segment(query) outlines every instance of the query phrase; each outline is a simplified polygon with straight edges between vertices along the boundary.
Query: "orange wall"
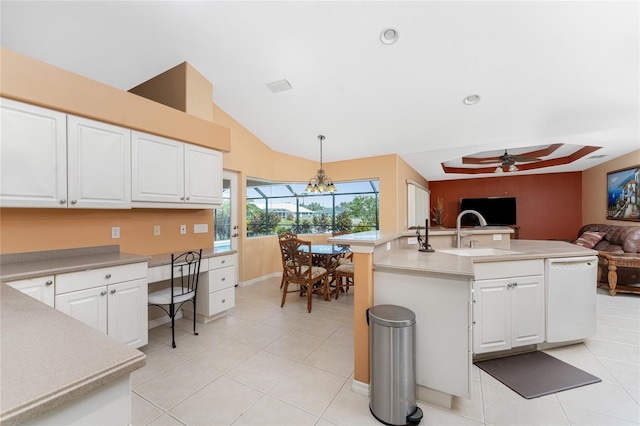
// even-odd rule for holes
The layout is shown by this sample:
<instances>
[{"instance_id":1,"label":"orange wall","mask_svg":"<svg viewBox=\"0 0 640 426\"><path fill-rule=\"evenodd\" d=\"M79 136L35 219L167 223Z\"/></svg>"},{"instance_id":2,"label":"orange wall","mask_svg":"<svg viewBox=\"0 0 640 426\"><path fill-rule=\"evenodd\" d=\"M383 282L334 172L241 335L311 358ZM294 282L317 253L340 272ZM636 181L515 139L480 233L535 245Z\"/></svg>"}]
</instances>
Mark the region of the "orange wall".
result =
<instances>
[{"instance_id":1,"label":"orange wall","mask_svg":"<svg viewBox=\"0 0 640 426\"><path fill-rule=\"evenodd\" d=\"M582 173L582 191L583 213L583 224L596 223L610 224L621 226L639 226L639 222L609 220L606 219L607 196L607 172L609 172L634 166L640 165L640 149L587 170Z\"/></svg>"},{"instance_id":2,"label":"orange wall","mask_svg":"<svg viewBox=\"0 0 640 426\"><path fill-rule=\"evenodd\" d=\"M456 218L460 211L459 206L460 198L499 197L516 197L518 226L521 226L520 239L574 239L576 233L582 224L582 176L579 172L539 175L519 175L445 181L431 181L429 185L431 192L431 203L432 209L437 197L443 197L446 217L445 227L455 227Z\"/></svg>"},{"instance_id":3,"label":"orange wall","mask_svg":"<svg viewBox=\"0 0 640 426\"><path fill-rule=\"evenodd\" d=\"M118 244L122 252L142 254L156 254L202 247L209 247L213 246L212 228L213 218L211 210L164 210L148 209L115 210L47 209L25 209L3 208L0 212L0 253L11 253ZM193 234L193 224L209 223L209 233ZM121 239L111 239L111 226L120 226ZM179 226L186 223L188 231L188 235L179 235ZM161 225L161 235L153 236L153 225Z\"/></svg>"},{"instance_id":4,"label":"orange wall","mask_svg":"<svg viewBox=\"0 0 640 426\"><path fill-rule=\"evenodd\" d=\"M131 93L126 92L96 81L0 47L0 95L17 100L125 127L224 151L229 151L229 130L213 123Z\"/></svg>"},{"instance_id":5,"label":"orange wall","mask_svg":"<svg viewBox=\"0 0 640 426\"><path fill-rule=\"evenodd\" d=\"M276 181L306 182L319 166L318 162L295 157L272 150L220 108L214 105L214 122L231 130L231 152L224 153L224 169L238 172L239 181L240 205L245 206L246 181L247 177ZM396 155L382 156L327 163L323 165L327 173L336 182L350 180L379 179L380 189L380 229L393 232L405 229L407 212L406 191L406 179L412 179L427 187L428 182ZM239 248L240 282L249 281L263 276L281 272L281 261L275 236L251 238L246 238L246 231L241 227L241 236L238 242ZM326 236L305 236L305 239L321 242L326 240ZM246 223L246 213L241 206L240 223ZM330 143L325 142L324 149L331 149Z\"/></svg>"},{"instance_id":6,"label":"orange wall","mask_svg":"<svg viewBox=\"0 0 640 426\"><path fill-rule=\"evenodd\" d=\"M128 93L2 48L0 95L62 111L227 151L223 159L224 169L239 172L239 193L244 195L246 178L251 177L277 181L306 181L317 168L319 163L273 151L226 113L214 105L213 122L209 122L139 96ZM0 253L46 250L112 244L119 244L122 251L145 254L152 254L212 245L213 214L211 210L147 209L117 210L33 209L4 209L0 210ZM404 183L405 179L415 179L426 186L427 182L395 155L325 164L327 172L335 181L378 178L382 194L380 199L381 229L392 231L403 229L406 206ZM243 234L239 241L241 282L280 271L279 258L274 237L245 239ZM192 234L194 223L210 224L209 234ZM121 239L111 239L111 226L121 227ZM241 194L240 205L240 223L245 223L244 198ZM178 234L180 224L186 224L189 231L186 236ZM153 236L153 225L161 225L161 236Z\"/></svg>"}]
</instances>

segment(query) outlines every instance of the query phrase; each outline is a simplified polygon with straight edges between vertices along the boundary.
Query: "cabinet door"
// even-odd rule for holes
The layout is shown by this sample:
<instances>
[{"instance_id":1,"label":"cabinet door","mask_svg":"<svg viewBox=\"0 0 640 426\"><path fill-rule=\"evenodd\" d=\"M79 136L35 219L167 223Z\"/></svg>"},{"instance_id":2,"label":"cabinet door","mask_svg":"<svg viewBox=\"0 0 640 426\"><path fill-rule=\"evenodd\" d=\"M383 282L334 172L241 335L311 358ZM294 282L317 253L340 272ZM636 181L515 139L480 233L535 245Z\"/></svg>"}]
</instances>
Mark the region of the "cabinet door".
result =
<instances>
[{"instance_id":1,"label":"cabinet door","mask_svg":"<svg viewBox=\"0 0 640 426\"><path fill-rule=\"evenodd\" d=\"M28 207L67 208L67 166L66 143L66 115L61 113L1 98L0 129L0 205L4 207Z\"/></svg>"},{"instance_id":2,"label":"cabinet door","mask_svg":"<svg viewBox=\"0 0 640 426\"><path fill-rule=\"evenodd\" d=\"M107 330L107 288L103 286L59 295L55 296L55 305L56 309L106 334Z\"/></svg>"},{"instance_id":3,"label":"cabinet door","mask_svg":"<svg viewBox=\"0 0 640 426\"><path fill-rule=\"evenodd\" d=\"M499 279L497 280L482 280L474 282L473 305L473 347L476 354L501 350L510 349L511 333L511 304L510 300L511 294L508 285L511 281L507 279Z\"/></svg>"},{"instance_id":4,"label":"cabinet door","mask_svg":"<svg viewBox=\"0 0 640 426\"><path fill-rule=\"evenodd\" d=\"M147 202L184 203L184 144L180 142L134 131L132 135L132 200Z\"/></svg>"},{"instance_id":5,"label":"cabinet door","mask_svg":"<svg viewBox=\"0 0 640 426\"><path fill-rule=\"evenodd\" d=\"M214 150L189 144L185 144L185 202L189 203L206 204L222 204L222 154Z\"/></svg>"},{"instance_id":6,"label":"cabinet door","mask_svg":"<svg viewBox=\"0 0 640 426\"><path fill-rule=\"evenodd\" d=\"M131 132L127 129L73 116L68 116L67 124L68 176L68 207L85 208L131 208Z\"/></svg>"},{"instance_id":7,"label":"cabinet door","mask_svg":"<svg viewBox=\"0 0 640 426\"><path fill-rule=\"evenodd\" d=\"M108 296L108 321L107 332L109 336L121 343L137 348L146 345L148 341L147 279L140 279L123 283L111 285L107 286Z\"/></svg>"},{"instance_id":8,"label":"cabinet door","mask_svg":"<svg viewBox=\"0 0 640 426\"><path fill-rule=\"evenodd\" d=\"M511 346L515 347L543 342L545 338L545 317L544 294L544 283L543 276L535 276L531 277L518 277L509 281L512 285L510 289L511 297Z\"/></svg>"},{"instance_id":9,"label":"cabinet door","mask_svg":"<svg viewBox=\"0 0 640 426\"><path fill-rule=\"evenodd\" d=\"M54 293L54 276L44 276L46 277L41 277L10 282L7 284L28 295L54 308L55 291Z\"/></svg>"}]
</instances>

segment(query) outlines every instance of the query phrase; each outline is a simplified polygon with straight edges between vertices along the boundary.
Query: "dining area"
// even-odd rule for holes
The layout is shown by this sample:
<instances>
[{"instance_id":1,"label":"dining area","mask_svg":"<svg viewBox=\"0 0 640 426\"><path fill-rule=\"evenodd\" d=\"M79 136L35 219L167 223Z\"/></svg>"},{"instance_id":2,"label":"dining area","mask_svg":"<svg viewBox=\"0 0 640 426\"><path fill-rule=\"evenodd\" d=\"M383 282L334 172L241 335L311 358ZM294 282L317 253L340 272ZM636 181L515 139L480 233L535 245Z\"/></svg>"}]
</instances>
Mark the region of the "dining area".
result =
<instances>
[{"instance_id":1,"label":"dining area","mask_svg":"<svg viewBox=\"0 0 640 426\"><path fill-rule=\"evenodd\" d=\"M299 293L299 299L306 298L307 312L311 313L314 295L321 297L323 301L330 302L332 298L338 299L341 293L347 292L354 283L354 268L351 251L349 245L316 243L302 239L296 233L286 232L277 236L282 262L282 277L280 287L282 294L281 307L284 307L287 300L287 295L291 293ZM335 232L332 236L343 235L347 232Z\"/></svg>"}]
</instances>

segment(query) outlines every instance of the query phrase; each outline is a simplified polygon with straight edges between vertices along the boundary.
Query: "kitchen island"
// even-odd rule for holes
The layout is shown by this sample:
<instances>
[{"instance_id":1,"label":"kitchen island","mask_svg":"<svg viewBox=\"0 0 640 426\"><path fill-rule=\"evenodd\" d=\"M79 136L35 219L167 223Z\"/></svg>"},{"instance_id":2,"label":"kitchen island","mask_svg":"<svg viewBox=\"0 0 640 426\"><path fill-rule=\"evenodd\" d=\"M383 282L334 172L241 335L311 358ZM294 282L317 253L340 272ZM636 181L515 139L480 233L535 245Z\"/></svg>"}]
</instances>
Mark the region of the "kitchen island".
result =
<instances>
[{"instance_id":1,"label":"kitchen island","mask_svg":"<svg viewBox=\"0 0 640 426\"><path fill-rule=\"evenodd\" d=\"M376 231L330 238L328 242L349 244L354 254L355 267L354 334L354 391L367 394L369 379L369 347L366 309L377 304L397 304L416 311L416 330L418 398L446 406L450 406L452 394L469 398L473 355L473 288L475 280L496 278L494 272L504 275L525 273L537 277L537 281L520 286L535 293L537 297L544 297L544 259L593 256L598 252L565 242L553 241L512 240L493 236L485 230L479 230L489 236L472 254L473 249L452 250L451 245L438 248L432 253L419 252L417 244L413 243L411 233L387 233ZM592 292L595 300L596 282L591 286L587 283L586 291ZM484 243L495 239L497 243L492 247ZM502 234L512 232L508 227ZM595 320L595 304L592 316Z\"/></svg>"}]
</instances>

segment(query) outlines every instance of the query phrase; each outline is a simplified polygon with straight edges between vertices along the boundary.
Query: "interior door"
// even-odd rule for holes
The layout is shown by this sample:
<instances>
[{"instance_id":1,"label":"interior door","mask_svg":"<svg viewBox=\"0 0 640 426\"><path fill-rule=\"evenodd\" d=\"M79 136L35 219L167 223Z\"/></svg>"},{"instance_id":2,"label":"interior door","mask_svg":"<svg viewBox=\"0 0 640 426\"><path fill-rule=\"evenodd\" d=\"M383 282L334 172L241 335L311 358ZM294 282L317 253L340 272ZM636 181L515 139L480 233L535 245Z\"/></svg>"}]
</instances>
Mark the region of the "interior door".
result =
<instances>
[{"instance_id":1,"label":"interior door","mask_svg":"<svg viewBox=\"0 0 640 426\"><path fill-rule=\"evenodd\" d=\"M229 171L223 171L223 179L222 204L220 208L214 210L214 246L220 250L238 250L238 239L240 231L238 225L239 220L238 217L239 212L238 207L238 180L237 173Z\"/></svg>"}]
</instances>

